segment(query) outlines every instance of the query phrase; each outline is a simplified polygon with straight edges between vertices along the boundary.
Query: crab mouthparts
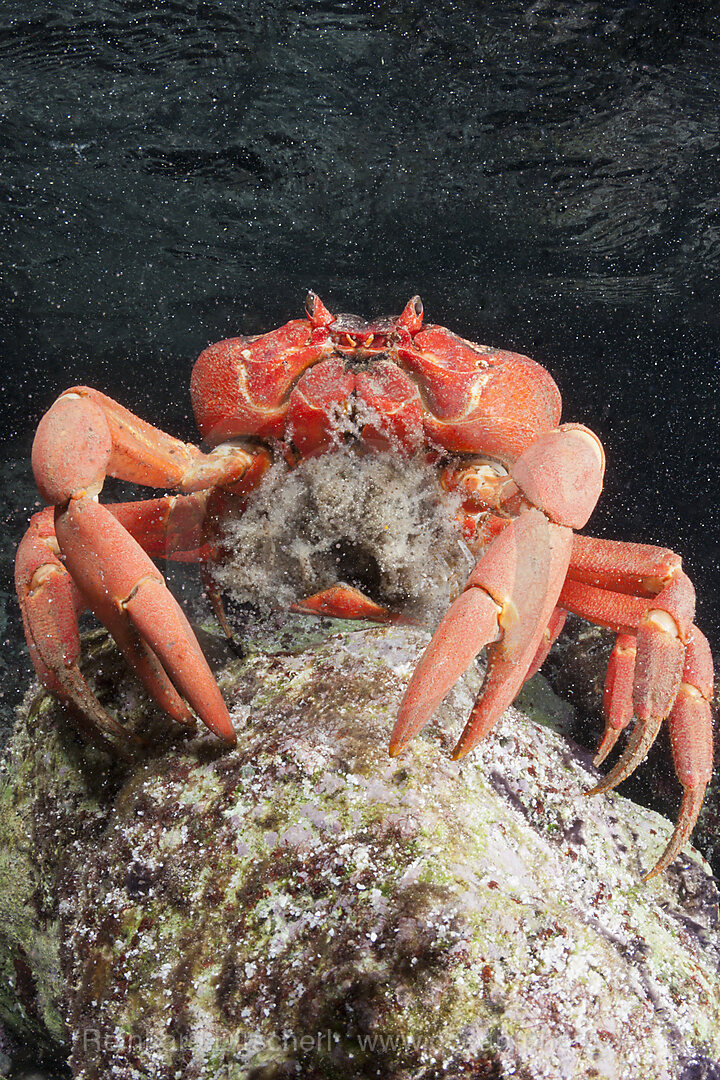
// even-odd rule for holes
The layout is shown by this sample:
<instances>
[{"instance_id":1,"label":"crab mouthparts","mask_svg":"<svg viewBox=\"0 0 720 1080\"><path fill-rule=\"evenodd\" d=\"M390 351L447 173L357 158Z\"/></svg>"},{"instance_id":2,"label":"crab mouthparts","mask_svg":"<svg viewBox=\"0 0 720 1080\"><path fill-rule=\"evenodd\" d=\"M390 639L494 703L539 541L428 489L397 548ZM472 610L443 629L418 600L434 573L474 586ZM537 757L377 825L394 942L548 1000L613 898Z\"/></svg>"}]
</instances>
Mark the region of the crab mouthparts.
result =
<instances>
[{"instance_id":1,"label":"crab mouthparts","mask_svg":"<svg viewBox=\"0 0 720 1080\"><path fill-rule=\"evenodd\" d=\"M370 322L358 316L349 314L343 314L337 316L329 328L334 343L339 352L344 353L348 350L355 352L367 352L373 356L387 349L396 330L394 321L390 319L383 319Z\"/></svg>"},{"instance_id":2,"label":"crab mouthparts","mask_svg":"<svg viewBox=\"0 0 720 1080\"><path fill-rule=\"evenodd\" d=\"M368 349L372 344L375 339L376 334L370 333L364 337L352 337L349 333L344 333L337 343L339 346L346 346L353 349L360 348Z\"/></svg>"},{"instance_id":3,"label":"crab mouthparts","mask_svg":"<svg viewBox=\"0 0 720 1080\"><path fill-rule=\"evenodd\" d=\"M336 345L336 354L343 358L345 371L359 371L367 368L380 359L389 357L389 353L385 343L379 341L371 335L369 340L363 342L351 341L344 345ZM376 347L372 347L374 340Z\"/></svg>"}]
</instances>

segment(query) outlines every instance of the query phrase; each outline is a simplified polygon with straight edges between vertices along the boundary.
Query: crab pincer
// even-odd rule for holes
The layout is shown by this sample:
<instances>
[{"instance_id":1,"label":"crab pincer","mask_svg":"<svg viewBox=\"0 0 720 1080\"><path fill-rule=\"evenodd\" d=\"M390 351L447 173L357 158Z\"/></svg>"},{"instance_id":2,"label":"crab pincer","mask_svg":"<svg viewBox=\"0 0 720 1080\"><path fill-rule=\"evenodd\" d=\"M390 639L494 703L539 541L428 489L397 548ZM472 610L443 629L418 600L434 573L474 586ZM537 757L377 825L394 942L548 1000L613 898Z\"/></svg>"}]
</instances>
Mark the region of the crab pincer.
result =
<instances>
[{"instance_id":1,"label":"crab pincer","mask_svg":"<svg viewBox=\"0 0 720 1080\"><path fill-rule=\"evenodd\" d=\"M515 697L542 648L549 623L557 621L554 614L573 551L573 528L582 527L590 516L601 488L605 457L597 436L580 425L570 424L541 435L514 463L510 472L513 489L524 503L518 514L491 543L472 572L462 594L451 605L419 663L402 703L390 743L390 754L396 756L431 716L438 704L484 646L490 645L485 682L454 752L456 759L468 753L490 730Z\"/></svg>"},{"instance_id":2,"label":"crab pincer","mask_svg":"<svg viewBox=\"0 0 720 1080\"><path fill-rule=\"evenodd\" d=\"M123 726L103 708L85 681L79 666L81 648L77 617L85 606L71 577L61 560L53 522L53 509L48 507L32 517L29 528L18 549L15 568L15 580L26 637L32 661L42 684L72 708L81 725L88 731L96 730L125 742L128 736Z\"/></svg>"},{"instance_id":3,"label":"crab pincer","mask_svg":"<svg viewBox=\"0 0 720 1080\"><path fill-rule=\"evenodd\" d=\"M178 483L204 463L199 451L146 425L102 395L79 387L59 398L40 423L33 447L33 468L40 493L55 507L38 513L21 545L16 562L16 580L30 652L42 681L85 719L88 726L122 741L128 737L123 727L100 706L79 669L80 648L77 615L89 607L113 635L121 651L154 700L166 713L185 725L194 723L188 703L211 731L231 745L236 739L225 703L190 626L155 565L137 541L108 508L95 501L109 471L126 479Z\"/></svg>"},{"instance_id":4,"label":"crab pincer","mask_svg":"<svg viewBox=\"0 0 720 1080\"><path fill-rule=\"evenodd\" d=\"M177 719L186 722L191 719L176 691L193 707L207 727L227 743L234 743L236 738L223 698L184 613L166 586L162 575L152 561L106 507L88 498L72 499L67 507L56 514L55 528L68 569L87 604L110 632L147 689L163 708Z\"/></svg>"},{"instance_id":5,"label":"crab pincer","mask_svg":"<svg viewBox=\"0 0 720 1080\"><path fill-rule=\"evenodd\" d=\"M452 756L463 757L487 734L518 692L535 657L565 579L572 548L572 530L548 521L541 511L529 508L512 520L476 565L459 597L451 605L419 663L402 702L390 744L390 754L395 757L427 721L445 695L484 647L490 644L487 673L481 692Z\"/></svg>"}]
</instances>

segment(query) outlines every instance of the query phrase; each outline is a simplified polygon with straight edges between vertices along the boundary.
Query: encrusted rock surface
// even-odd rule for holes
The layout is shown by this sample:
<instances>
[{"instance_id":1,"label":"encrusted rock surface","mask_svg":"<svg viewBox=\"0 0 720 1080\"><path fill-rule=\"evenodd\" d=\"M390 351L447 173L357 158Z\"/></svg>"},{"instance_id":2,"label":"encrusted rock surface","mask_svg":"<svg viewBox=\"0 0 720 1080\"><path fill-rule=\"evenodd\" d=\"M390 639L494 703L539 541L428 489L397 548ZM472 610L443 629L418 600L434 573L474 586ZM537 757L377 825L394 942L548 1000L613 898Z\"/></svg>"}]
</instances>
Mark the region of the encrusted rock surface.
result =
<instances>
[{"instance_id":1,"label":"encrusted rock surface","mask_svg":"<svg viewBox=\"0 0 720 1080\"><path fill-rule=\"evenodd\" d=\"M666 874L644 886L639 879L665 844L669 823L618 796L586 800L593 778L587 758L556 732L510 710L471 759L452 763L447 754L469 708L477 672L450 694L433 723L397 761L387 758L386 745L402 689L427 636L416 630L356 627L288 618L256 637L247 658L226 660L218 674L239 734L237 750L226 752L207 733L183 740L151 710L129 679L118 678L115 654L98 635L90 667L134 724L152 728L156 746L135 765L112 764L102 751L81 748L56 707L44 696L27 705L8 750L0 785L0 1022L22 1036L69 1048L73 1074L82 1080L328 1078L582 1078L672 1080L697 1075L720 1055L720 944L715 886L699 856L689 852Z\"/></svg>"}]
</instances>

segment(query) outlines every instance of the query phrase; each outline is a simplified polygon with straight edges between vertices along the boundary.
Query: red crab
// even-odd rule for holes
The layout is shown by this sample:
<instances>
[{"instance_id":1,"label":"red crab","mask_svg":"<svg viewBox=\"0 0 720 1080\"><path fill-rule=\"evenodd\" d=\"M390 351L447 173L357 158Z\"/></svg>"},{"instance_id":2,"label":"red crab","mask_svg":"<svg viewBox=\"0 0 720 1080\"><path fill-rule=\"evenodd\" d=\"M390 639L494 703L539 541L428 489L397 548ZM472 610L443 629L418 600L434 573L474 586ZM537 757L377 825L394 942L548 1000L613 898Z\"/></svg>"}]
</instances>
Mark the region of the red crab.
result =
<instances>
[{"instance_id":1,"label":"red crab","mask_svg":"<svg viewBox=\"0 0 720 1080\"><path fill-rule=\"evenodd\" d=\"M157 704L181 723L193 723L189 706L228 745L236 741L228 711L189 624L149 555L204 562L213 553L211 522L253 492L274 457L283 454L291 465L347 442L347 419L354 418L357 453L388 450L402 456L421 455L461 497L459 524L479 561L433 636L408 686L390 742L390 755L398 755L484 646L490 647L486 680L453 755L460 758L488 733L530 675L540 667L569 610L617 632L605 688L606 727L595 762L602 762L634 714L636 723L621 759L593 791L606 792L630 774L646 754L663 720L668 717L675 766L684 791L678 825L649 878L672 862L692 832L712 769L712 661L707 641L694 624L694 590L675 553L657 547L601 540L573 533L585 525L601 491L605 455L597 437L581 424L560 424L560 395L548 372L527 357L470 343L441 326L423 326L423 304L415 296L398 317L367 321L352 315L333 316L312 292L306 301L306 316L259 337L226 339L205 349L194 366L191 391L198 428L212 449L208 454L145 423L94 388L74 387L62 394L39 423L31 457L37 486L50 506L34 516L17 555L16 578L30 653L42 683L75 709L92 729L122 737L124 729L101 707L80 672L77 614L89 607L110 631ZM392 614L355 589L338 583L296 606L301 611L387 620ZM96 501L106 475L183 494L111 506Z\"/></svg>"}]
</instances>

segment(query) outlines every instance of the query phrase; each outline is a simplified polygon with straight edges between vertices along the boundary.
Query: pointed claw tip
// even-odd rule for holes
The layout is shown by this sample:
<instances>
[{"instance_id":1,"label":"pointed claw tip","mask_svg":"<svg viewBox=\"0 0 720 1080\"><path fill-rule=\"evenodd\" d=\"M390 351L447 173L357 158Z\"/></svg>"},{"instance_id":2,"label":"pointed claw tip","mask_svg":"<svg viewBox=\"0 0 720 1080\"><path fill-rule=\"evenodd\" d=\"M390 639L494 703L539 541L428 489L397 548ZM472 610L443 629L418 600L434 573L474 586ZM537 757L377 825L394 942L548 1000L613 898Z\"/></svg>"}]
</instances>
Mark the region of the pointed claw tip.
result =
<instances>
[{"instance_id":1,"label":"pointed claw tip","mask_svg":"<svg viewBox=\"0 0 720 1080\"><path fill-rule=\"evenodd\" d=\"M599 767L606 759L610 754L616 743L620 733L619 729L610 728L604 733L599 745L595 756L593 760L594 767Z\"/></svg>"},{"instance_id":2,"label":"pointed claw tip","mask_svg":"<svg viewBox=\"0 0 720 1080\"><path fill-rule=\"evenodd\" d=\"M601 746L598 749L593 759L593 764L597 769L602 765L610 754L613 748L612 746Z\"/></svg>"},{"instance_id":3,"label":"pointed claw tip","mask_svg":"<svg viewBox=\"0 0 720 1080\"><path fill-rule=\"evenodd\" d=\"M228 723L210 725L206 720L204 724L208 730L225 744L229 748L236 746L237 742L237 735L228 718Z\"/></svg>"},{"instance_id":4,"label":"pointed claw tip","mask_svg":"<svg viewBox=\"0 0 720 1080\"><path fill-rule=\"evenodd\" d=\"M461 741L454 748L451 754L451 760L459 760L465 757L473 747L464 747Z\"/></svg>"},{"instance_id":5,"label":"pointed claw tip","mask_svg":"<svg viewBox=\"0 0 720 1080\"><path fill-rule=\"evenodd\" d=\"M641 879L646 881L661 873L673 863L681 853L683 848L689 841L703 801L707 784L703 783L696 786L684 788L680 814L672 835L665 849L651 871Z\"/></svg>"},{"instance_id":6,"label":"pointed claw tip","mask_svg":"<svg viewBox=\"0 0 720 1080\"><path fill-rule=\"evenodd\" d=\"M390 758L395 758L399 756L405 748L408 743L391 740L388 747L388 754Z\"/></svg>"}]
</instances>

